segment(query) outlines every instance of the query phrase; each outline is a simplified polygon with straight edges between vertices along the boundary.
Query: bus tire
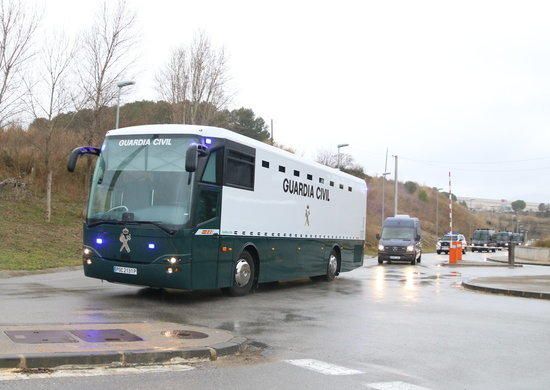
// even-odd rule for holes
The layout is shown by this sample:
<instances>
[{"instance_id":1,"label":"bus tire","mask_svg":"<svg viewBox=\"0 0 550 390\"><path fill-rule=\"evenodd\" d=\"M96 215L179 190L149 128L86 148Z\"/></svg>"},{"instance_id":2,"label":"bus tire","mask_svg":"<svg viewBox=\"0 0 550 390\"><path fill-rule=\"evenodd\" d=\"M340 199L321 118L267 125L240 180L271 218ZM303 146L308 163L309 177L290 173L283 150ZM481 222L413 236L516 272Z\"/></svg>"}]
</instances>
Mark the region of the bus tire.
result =
<instances>
[{"instance_id":1,"label":"bus tire","mask_svg":"<svg viewBox=\"0 0 550 390\"><path fill-rule=\"evenodd\" d=\"M235 264L233 275L233 286L221 290L229 296L237 297L247 295L252 289L255 279L255 266L253 256L245 249L238 258Z\"/></svg>"},{"instance_id":2,"label":"bus tire","mask_svg":"<svg viewBox=\"0 0 550 390\"><path fill-rule=\"evenodd\" d=\"M334 280L337 274L338 270L338 266L339 260L337 252L333 249L330 254L328 260L327 264L326 275L322 278L326 281L330 281L329 282Z\"/></svg>"},{"instance_id":3,"label":"bus tire","mask_svg":"<svg viewBox=\"0 0 550 390\"><path fill-rule=\"evenodd\" d=\"M417 262L420 263L422 258L422 253L420 253L419 258L418 256Z\"/></svg>"},{"instance_id":4,"label":"bus tire","mask_svg":"<svg viewBox=\"0 0 550 390\"><path fill-rule=\"evenodd\" d=\"M410 264L412 265L416 265L416 261L417 263L416 258L415 256L411 261Z\"/></svg>"},{"instance_id":5,"label":"bus tire","mask_svg":"<svg viewBox=\"0 0 550 390\"><path fill-rule=\"evenodd\" d=\"M379 257L378 258L378 264L383 264L383 260Z\"/></svg>"}]
</instances>

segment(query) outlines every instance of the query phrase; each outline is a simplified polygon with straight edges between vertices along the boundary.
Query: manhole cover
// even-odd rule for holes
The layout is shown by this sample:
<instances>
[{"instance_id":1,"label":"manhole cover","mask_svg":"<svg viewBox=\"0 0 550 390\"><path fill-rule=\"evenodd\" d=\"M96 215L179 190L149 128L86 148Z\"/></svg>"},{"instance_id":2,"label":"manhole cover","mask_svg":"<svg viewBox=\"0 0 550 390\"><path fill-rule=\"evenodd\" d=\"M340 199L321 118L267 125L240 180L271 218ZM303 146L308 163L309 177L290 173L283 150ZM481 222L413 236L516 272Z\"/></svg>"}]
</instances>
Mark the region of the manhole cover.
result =
<instances>
[{"instance_id":1,"label":"manhole cover","mask_svg":"<svg viewBox=\"0 0 550 390\"><path fill-rule=\"evenodd\" d=\"M71 333L82 340L88 342L126 342L143 341L143 339L138 336L127 331L123 329L102 329L100 330L96 329L90 329L86 330L72 330Z\"/></svg>"},{"instance_id":2,"label":"manhole cover","mask_svg":"<svg viewBox=\"0 0 550 390\"><path fill-rule=\"evenodd\" d=\"M206 334L201 332L184 330L173 330L171 331L165 331L161 332L163 336L181 339L201 339L206 338L209 336Z\"/></svg>"},{"instance_id":3,"label":"manhole cover","mask_svg":"<svg viewBox=\"0 0 550 390\"><path fill-rule=\"evenodd\" d=\"M33 344L58 343L76 343L79 341L71 336L71 334L65 331L55 330L50 330L46 331L42 330L31 330L29 331L5 331L5 333L14 343Z\"/></svg>"}]
</instances>

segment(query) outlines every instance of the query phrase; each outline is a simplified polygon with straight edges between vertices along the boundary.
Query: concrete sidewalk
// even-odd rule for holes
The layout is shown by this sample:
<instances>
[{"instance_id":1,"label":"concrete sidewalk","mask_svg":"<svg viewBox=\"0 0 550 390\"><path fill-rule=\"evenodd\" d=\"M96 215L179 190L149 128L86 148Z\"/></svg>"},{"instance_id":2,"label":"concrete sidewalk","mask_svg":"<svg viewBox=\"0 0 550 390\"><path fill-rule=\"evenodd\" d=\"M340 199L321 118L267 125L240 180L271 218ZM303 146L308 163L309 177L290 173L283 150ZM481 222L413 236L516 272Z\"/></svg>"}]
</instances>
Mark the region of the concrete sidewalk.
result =
<instances>
[{"instance_id":1,"label":"concrete sidewalk","mask_svg":"<svg viewBox=\"0 0 550 390\"><path fill-rule=\"evenodd\" d=\"M64 324L0 325L0 368L47 368L65 365L122 364L143 364L169 361L173 359L189 359L194 358L215 360L218 356L236 353L242 349L246 340L241 337L235 337L229 331L164 322L143 322L139 323L86 323Z\"/></svg>"},{"instance_id":2,"label":"concrete sidewalk","mask_svg":"<svg viewBox=\"0 0 550 390\"><path fill-rule=\"evenodd\" d=\"M462 284L465 288L492 293L531 298L550 299L550 275L535 275L533 276L520 276L498 277L485 277L475 278L467 281L463 281Z\"/></svg>"}]
</instances>

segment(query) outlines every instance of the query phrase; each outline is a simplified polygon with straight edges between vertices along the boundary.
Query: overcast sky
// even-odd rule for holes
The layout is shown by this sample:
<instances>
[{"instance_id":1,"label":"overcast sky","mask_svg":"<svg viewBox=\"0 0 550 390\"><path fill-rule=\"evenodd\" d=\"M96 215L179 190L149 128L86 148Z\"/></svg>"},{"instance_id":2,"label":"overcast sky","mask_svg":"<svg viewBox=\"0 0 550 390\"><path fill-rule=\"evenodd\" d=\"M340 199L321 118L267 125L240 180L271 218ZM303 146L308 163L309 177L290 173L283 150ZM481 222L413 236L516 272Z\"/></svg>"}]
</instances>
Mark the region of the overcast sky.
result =
<instances>
[{"instance_id":1,"label":"overcast sky","mask_svg":"<svg viewBox=\"0 0 550 390\"><path fill-rule=\"evenodd\" d=\"M400 155L399 180L413 180L422 184L447 188L449 168L453 175L453 190L457 195L540 202L550 202L550 22L550 2L508 1L297 1L206 1L129 0L128 5L136 11L141 38L140 57L134 68L137 84L125 100L157 99L153 76L167 59L172 48L189 43L197 29L205 31L216 45L223 46L228 54L232 89L235 95L230 107L248 106L267 121L274 119L276 141L296 148L307 157L313 157L318 149L336 149L337 143L350 143L348 150L371 175L383 173L386 146L390 153L390 169L393 173L392 153ZM43 26L55 26L74 34L89 25L101 1L53 0L37 2L44 8Z\"/></svg>"}]
</instances>

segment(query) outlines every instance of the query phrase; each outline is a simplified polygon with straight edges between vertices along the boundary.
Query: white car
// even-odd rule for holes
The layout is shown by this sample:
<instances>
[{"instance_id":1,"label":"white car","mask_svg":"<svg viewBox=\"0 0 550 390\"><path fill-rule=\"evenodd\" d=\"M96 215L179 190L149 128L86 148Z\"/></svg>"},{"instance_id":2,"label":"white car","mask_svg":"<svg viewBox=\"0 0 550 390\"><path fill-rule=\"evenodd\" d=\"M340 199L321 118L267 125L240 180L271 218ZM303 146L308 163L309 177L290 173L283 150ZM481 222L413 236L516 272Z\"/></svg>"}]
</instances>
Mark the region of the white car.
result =
<instances>
[{"instance_id":1,"label":"white car","mask_svg":"<svg viewBox=\"0 0 550 390\"><path fill-rule=\"evenodd\" d=\"M465 236L461 234L453 234L451 237L451 234L446 234L438 240L436 244L436 251L438 255L442 253L449 254L450 242L460 241L462 244L462 253L465 254L467 243Z\"/></svg>"}]
</instances>

